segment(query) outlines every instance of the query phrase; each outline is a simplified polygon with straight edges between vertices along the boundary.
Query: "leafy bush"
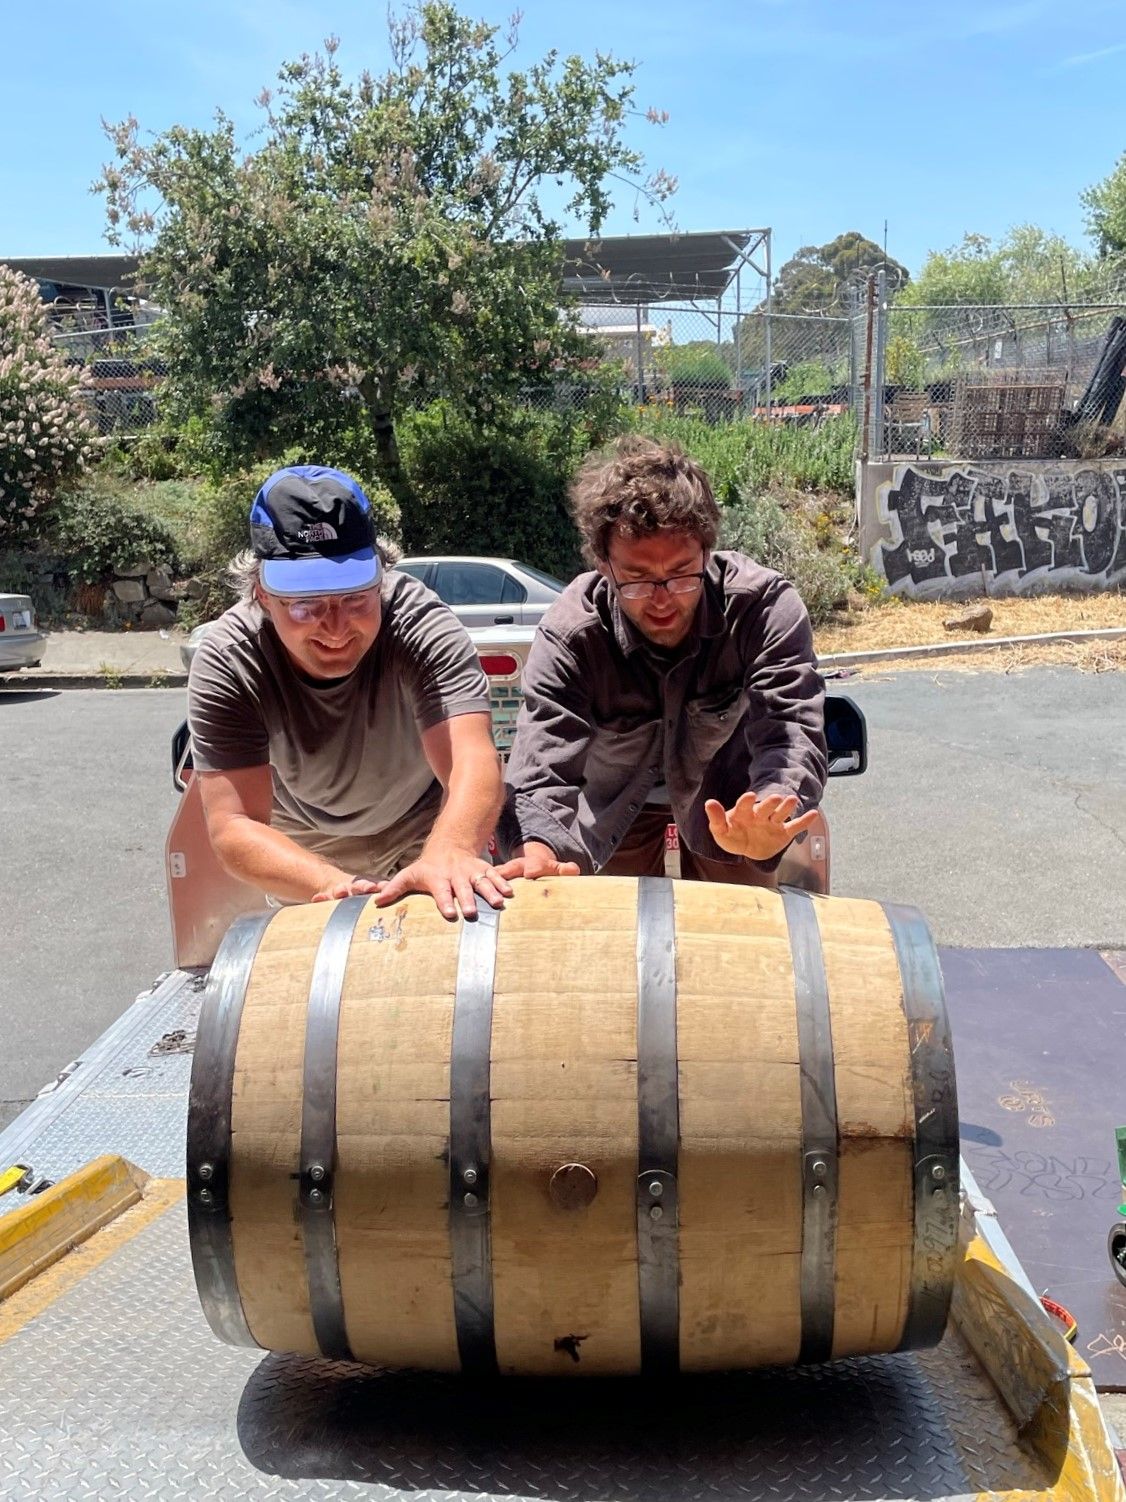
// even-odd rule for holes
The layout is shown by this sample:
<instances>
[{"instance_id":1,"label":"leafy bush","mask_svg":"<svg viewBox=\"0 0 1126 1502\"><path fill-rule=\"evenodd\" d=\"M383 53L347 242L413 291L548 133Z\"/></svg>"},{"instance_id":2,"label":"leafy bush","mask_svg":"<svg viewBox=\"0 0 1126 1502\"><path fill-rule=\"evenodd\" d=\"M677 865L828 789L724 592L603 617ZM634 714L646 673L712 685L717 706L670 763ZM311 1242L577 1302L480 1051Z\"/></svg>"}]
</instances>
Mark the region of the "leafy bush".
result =
<instances>
[{"instance_id":1,"label":"leafy bush","mask_svg":"<svg viewBox=\"0 0 1126 1502\"><path fill-rule=\"evenodd\" d=\"M28 541L42 530L44 511L56 486L75 478L91 459L94 434L82 401L80 377L50 341L45 311L36 283L0 263L0 539Z\"/></svg>"},{"instance_id":2,"label":"leafy bush","mask_svg":"<svg viewBox=\"0 0 1126 1502\"><path fill-rule=\"evenodd\" d=\"M403 540L408 552L465 552L514 557L568 579L581 567L577 535L566 501L570 477L596 437L585 424L568 415L511 408L498 412L488 426L475 424L443 403L435 403L399 422L399 439L404 462L418 498L414 528Z\"/></svg>"},{"instance_id":3,"label":"leafy bush","mask_svg":"<svg viewBox=\"0 0 1126 1502\"><path fill-rule=\"evenodd\" d=\"M817 360L803 360L789 366L785 378L772 388L772 400L779 403L796 402L805 395L825 395L842 383L828 366Z\"/></svg>"},{"instance_id":4,"label":"leafy bush","mask_svg":"<svg viewBox=\"0 0 1126 1502\"><path fill-rule=\"evenodd\" d=\"M752 420L713 425L657 407L645 407L638 416L637 429L655 438L675 440L705 468L712 480L717 500L723 505L735 503L745 485L757 493L772 487L791 487L802 490L833 491L850 497L854 492L853 460L856 438L856 423L849 413L830 417L817 426L775 426Z\"/></svg>"},{"instance_id":5,"label":"leafy bush","mask_svg":"<svg viewBox=\"0 0 1126 1502\"><path fill-rule=\"evenodd\" d=\"M125 499L106 476L95 476L79 487L59 494L53 507L50 543L62 557L70 579L83 584L107 583L118 569L129 567L142 558L175 573L180 568L175 536L166 525Z\"/></svg>"},{"instance_id":6,"label":"leafy bush","mask_svg":"<svg viewBox=\"0 0 1126 1502\"><path fill-rule=\"evenodd\" d=\"M814 623L823 621L851 590L863 584L860 561L853 551L839 543L832 529L821 527L797 504L786 505L775 495L747 492L738 503L725 509L721 545L747 553L763 565L778 571L795 585Z\"/></svg>"},{"instance_id":7,"label":"leafy bush","mask_svg":"<svg viewBox=\"0 0 1126 1502\"><path fill-rule=\"evenodd\" d=\"M727 389L732 383L732 373L730 367L713 344L701 342L695 342L681 346L670 346L658 352L658 365L670 383L677 384L715 386Z\"/></svg>"},{"instance_id":8,"label":"leafy bush","mask_svg":"<svg viewBox=\"0 0 1126 1502\"><path fill-rule=\"evenodd\" d=\"M926 376L927 358L915 340L908 335L897 334L888 341L886 353L886 379L890 385L907 387L913 390L921 390Z\"/></svg>"}]
</instances>

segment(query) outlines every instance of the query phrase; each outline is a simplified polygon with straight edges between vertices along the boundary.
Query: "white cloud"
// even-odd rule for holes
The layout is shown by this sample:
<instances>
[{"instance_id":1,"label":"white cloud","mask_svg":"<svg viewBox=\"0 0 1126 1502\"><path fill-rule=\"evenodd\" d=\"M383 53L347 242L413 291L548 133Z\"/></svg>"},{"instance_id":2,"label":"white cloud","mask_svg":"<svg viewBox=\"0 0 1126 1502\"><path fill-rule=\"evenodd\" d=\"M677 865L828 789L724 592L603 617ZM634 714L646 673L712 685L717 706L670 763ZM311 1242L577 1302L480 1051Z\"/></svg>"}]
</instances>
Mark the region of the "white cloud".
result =
<instances>
[{"instance_id":1,"label":"white cloud","mask_svg":"<svg viewBox=\"0 0 1126 1502\"><path fill-rule=\"evenodd\" d=\"M1126 42L1121 42L1095 51L1073 55L1062 60L1059 64L1059 68L1068 68L1080 66L1126 51Z\"/></svg>"}]
</instances>

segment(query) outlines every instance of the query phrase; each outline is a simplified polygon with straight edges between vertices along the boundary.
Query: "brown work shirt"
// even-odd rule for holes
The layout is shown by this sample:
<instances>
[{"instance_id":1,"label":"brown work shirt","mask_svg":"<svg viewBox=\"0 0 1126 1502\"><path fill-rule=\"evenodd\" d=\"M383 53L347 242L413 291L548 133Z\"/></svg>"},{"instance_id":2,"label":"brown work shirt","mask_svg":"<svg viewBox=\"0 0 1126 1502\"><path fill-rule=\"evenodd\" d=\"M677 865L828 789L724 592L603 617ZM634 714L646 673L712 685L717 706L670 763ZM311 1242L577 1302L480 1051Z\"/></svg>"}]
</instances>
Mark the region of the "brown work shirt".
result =
<instances>
[{"instance_id":1,"label":"brown work shirt","mask_svg":"<svg viewBox=\"0 0 1126 1502\"><path fill-rule=\"evenodd\" d=\"M579 575L550 608L537 632L523 676L524 701L506 774L507 802L500 830L506 850L526 840L539 840L589 874L604 866L655 789L666 789L671 816L690 851L712 860L739 861L714 843L704 810L705 799L717 798L729 809L743 792L797 794L803 811L819 804L827 771L823 713L824 688L815 663L809 617L794 587L778 574L733 551L712 554L692 631L678 649L665 653L654 647L623 614L613 585L596 572Z\"/></svg>"}]
</instances>

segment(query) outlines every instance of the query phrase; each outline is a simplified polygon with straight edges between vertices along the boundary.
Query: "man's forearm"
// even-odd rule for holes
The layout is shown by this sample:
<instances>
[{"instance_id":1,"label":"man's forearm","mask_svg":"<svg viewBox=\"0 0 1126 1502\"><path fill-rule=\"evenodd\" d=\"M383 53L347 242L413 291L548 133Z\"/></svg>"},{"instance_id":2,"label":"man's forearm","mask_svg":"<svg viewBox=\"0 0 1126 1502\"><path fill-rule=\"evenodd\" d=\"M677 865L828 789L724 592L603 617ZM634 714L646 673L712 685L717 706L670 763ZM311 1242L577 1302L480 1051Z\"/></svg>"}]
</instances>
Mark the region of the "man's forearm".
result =
<instances>
[{"instance_id":1,"label":"man's forearm","mask_svg":"<svg viewBox=\"0 0 1126 1502\"><path fill-rule=\"evenodd\" d=\"M451 846L476 852L483 852L496 827L503 799L503 792L495 755L491 749L485 753L459 757L452 769L446 798L426 843L426 848L431 850L439 846Z\"/></svg>"},{"instance_id":2,"label":"man's forearm","mask_svg":"<svg viewBox=\"0 0 1126 1502\"><path fill-rule=\"evenodd\" d=\"M293 840L276 829L248 817L237 817L226 820L221 830L212 836L212 844L219 861L229 874L276 897L292 901L309 901L313 896L348 876L369 874L345 872L326 859L304 849Z\"/></svg>"}]
</instances>

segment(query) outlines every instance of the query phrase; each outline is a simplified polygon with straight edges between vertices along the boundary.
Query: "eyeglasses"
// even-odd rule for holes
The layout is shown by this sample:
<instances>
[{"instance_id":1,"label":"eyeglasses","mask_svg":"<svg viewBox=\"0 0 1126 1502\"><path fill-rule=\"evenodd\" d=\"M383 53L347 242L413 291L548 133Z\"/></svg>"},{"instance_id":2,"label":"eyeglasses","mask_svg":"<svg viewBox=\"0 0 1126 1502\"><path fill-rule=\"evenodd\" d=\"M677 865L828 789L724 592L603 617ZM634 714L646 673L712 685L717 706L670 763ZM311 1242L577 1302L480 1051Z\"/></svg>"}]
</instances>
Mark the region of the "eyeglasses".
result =
<instances>
[{"instance_id":1,"label":"eyeglasses","mask_svg":"<svg viewBox=\"0 0 1126 1502\"><path fill-rule=\"evenodd\" d=\"M357 592L305 598L289 598L273 594L269 595L286 611L293 623L302 625L322 622L335 605L342 616L349 619L357 618L372 611L378 601L380 590L376 587Z\"/></svg>"},{"instance_id":2,"label":"eyeglasses","mask_svg":"<svg viewBox=\"0 0 1126 1502\"><path fill-rule=\"evenodd\" d=\"M664 589L669 595L685 595L697 593L701 589L705 571L700 571L675 575L665 579L636 581L620 583L610 568L610 577L622 598L633 600L650 599L658 589Z\"/></svg>"}]
</instances>

